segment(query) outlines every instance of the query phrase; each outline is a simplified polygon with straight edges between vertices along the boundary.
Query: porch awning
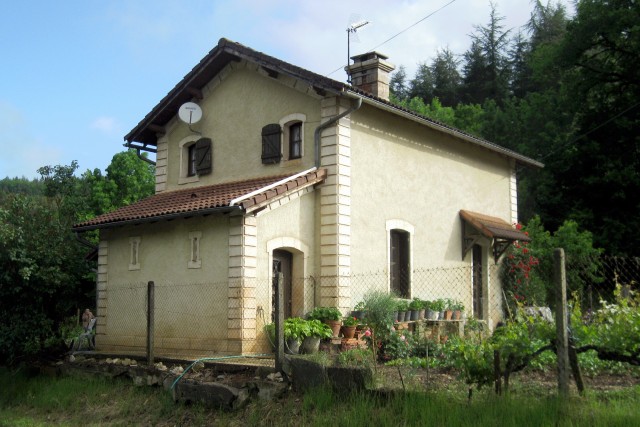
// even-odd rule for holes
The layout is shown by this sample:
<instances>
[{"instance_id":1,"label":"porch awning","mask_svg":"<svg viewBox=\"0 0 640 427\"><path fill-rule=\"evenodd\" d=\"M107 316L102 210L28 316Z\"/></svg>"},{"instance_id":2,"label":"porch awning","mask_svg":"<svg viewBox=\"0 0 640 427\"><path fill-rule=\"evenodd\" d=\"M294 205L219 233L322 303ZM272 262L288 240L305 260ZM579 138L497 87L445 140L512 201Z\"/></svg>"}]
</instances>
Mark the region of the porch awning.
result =
<instances>
[{"instance_id":1,"label":"porch awning","mask_svg":"<svg viewBox=\"0 0 640 427\"><path fill-rule=\"evenodd\" d=\"M506 221L500 218L461 209L459 213L462 220L462 236L463 240L462 249L462 258L464 259L467 253L480 239L485 238L491 239L495 263L500 257L511 243L515 241L522 241L527 242L531 241L528 235L518 230Z\"/></svg>"}]
</instances>

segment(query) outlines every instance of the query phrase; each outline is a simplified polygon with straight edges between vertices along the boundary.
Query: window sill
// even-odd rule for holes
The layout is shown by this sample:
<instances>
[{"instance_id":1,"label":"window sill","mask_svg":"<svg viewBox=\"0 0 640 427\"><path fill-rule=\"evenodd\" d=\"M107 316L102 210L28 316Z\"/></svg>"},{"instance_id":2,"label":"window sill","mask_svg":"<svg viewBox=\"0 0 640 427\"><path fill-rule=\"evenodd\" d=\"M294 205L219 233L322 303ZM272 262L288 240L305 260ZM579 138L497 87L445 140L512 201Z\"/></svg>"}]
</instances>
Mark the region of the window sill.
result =
<instances>
[{"instance_id":1,"label":"window sill","mask_svg":"<svg viewBox=\"0 0 640 427\"><path fill-rule=\"evenodd\" d=\"M197 175L194 176L182 177L179 178L178 183L179 185L184 184L186 184L196 182L200 181L199 180L199 176Z\"/></svg>"},{"instance_id":2,"label":"window sill","mask_svg":"<svg viewBox=\"0 0 640 427\"><path fill-rule=\"evenodd\" d=\"M280 162L280 166L283 167L287 167L298 166L302 165L302 157L299 157L301 158L297 158L288 160L283 160Z\"/></svg>"}]
</instances>

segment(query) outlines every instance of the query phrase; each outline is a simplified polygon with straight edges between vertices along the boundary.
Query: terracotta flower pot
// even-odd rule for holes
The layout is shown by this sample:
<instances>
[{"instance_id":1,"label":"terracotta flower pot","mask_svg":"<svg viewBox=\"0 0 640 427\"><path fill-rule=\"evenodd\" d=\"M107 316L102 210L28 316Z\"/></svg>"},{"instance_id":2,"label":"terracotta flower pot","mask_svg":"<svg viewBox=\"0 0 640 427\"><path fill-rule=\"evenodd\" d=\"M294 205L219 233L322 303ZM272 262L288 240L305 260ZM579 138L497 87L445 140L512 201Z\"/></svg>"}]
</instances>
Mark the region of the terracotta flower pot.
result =
<instances>
[{"instance_id":1,"label":"terracotta flower pot","mask_svg":"<svg viewBox=\"0 0 640 427\"><path fill-rule=\"evenodd\" d=\"M339 320L325 320L324 323L331 327L332 331L334 337L338 337L340 332L341 325L341 321Z\"/></svg>"},{"instance_id":2,"label":"terracotta flower pot","mask_svg":"<svg viewBox=\"0 0 640 427\"><path fill-rule=\"evenodd\" d=\"M349 339L354 338L356 329L356 326L342 326L342 332L343 336L345 339Z\"/></svg>"}]
</instances>

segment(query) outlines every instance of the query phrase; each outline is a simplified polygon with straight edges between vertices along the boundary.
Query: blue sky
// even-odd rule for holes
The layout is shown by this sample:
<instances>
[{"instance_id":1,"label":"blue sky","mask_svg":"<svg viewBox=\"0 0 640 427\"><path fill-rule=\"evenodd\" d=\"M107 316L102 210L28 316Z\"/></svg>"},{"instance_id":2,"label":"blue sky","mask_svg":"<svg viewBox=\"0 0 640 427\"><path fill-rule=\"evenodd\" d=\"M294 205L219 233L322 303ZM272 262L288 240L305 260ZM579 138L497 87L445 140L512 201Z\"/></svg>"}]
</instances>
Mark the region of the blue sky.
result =
<instances>
[{"instance_id":1,"label":"blue sky","mask_svg":"<svg viewBox=\"0 0 640 427\"><path fill-rule=\"evenodd\" d=\"M351 44L351 55L375 49L389 56L391 63L405 66L412 77L418 62L429 62L439 48L449 47L454 53L461 54L468 48L474 25L486 24L489 19L489 0L451 0L410 1L372 0L367 1L335 0L312 1L294 0L207 0L174 1L164 0L102 0L18 1L2 0L0 7L0 176L36 178L39 166L79 162L79 172L97 168L104 171L114 154L123 150L123 138L198 61L224 37L315 72L343 81L347 78L341 69L346 63L346 28L357 15L372 22L358 32L359 42ZM516 31L528 20L532 7L530 0L494 0L505 27ZM442 10L385 44L381 43L443 6Z\"/></svg>"}]
</instances>

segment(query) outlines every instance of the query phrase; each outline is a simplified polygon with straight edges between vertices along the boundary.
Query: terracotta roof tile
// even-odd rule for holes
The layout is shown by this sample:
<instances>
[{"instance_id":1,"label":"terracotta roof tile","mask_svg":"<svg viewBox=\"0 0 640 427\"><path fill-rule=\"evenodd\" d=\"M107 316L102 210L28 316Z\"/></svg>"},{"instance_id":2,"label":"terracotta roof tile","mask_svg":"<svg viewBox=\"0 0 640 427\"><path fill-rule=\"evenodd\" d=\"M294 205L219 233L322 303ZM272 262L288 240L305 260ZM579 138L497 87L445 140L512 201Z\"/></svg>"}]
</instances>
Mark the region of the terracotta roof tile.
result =
<instances>
[{"instance_id":1,"label":"terracotta roof tile","mask_svg":"<svg viewBox=\"0 0 640 427\"><path fill-rule=\"evenodd\" d=\"M238 210L244 209L277 197L289 190L315 184L323 181L326 175L326 170L322 169L311 171L299 177L287 175L272 176L199 187L192 187L184 189L159 193L133 204L99 216L73 226L74 230L81 231L127 224L132 224L170 217L184 217L194 215L200 215L216 210L235 209L230 205L235 199L242 198L236 205ZM273 184L279 184L272 188Z\"/></svg>"}]
</instances>

